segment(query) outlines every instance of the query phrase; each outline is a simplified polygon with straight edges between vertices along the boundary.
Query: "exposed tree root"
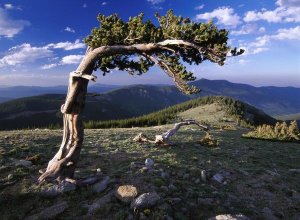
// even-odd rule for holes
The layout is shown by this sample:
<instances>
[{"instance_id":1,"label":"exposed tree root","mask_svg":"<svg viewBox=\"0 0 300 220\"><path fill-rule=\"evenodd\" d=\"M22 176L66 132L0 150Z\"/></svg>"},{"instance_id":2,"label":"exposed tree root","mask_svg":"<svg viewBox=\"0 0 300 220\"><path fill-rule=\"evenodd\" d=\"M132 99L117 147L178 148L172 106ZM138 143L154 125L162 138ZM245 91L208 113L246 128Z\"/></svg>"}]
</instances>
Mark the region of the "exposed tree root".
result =
<instances>
[{"instance_id":1,"label":"exposed tree root","mask_svg":"<svg viewBox=\"0 0 300 220\"><path fill-rule=\"evenodd\" d=\"M141 133L134 137L133 140L137 142L145 142L152 143L160 145L172 145L172 144L169 140L171 136L175 135L176 133L180 128L180 127L188 125L196 125L202 129L206 131L210 129L206 126L202 125L198 122L195 120L189 119L175 124L174 123L174 127L166 132L162 134L158 135L155 136L155 140L151 139L145 135L146 134Z\"/></svg>"}]
</instances>

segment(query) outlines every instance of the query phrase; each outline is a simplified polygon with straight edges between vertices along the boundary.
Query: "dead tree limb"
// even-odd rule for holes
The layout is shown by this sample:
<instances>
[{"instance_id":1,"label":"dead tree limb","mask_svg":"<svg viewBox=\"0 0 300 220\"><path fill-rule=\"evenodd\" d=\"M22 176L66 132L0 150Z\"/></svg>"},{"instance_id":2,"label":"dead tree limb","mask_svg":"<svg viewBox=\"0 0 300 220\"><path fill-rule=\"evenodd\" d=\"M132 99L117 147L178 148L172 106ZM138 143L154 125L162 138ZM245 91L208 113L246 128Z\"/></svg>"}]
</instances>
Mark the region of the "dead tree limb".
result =
<instances>
[{"instance_id":1,"label":"dead tree limb","mask_svg":"<svg viewBox=\"0 0 300 220\"><path fill-rule=\"evenodd\" d=\"M169 141L170 137L171 137L176 134L176 133L182 126L191 125L196 125L205 131L209 130L210 129L206 126L202 125L198 122L197 121L192 119L189 119L182 122L176 123L175 123L173 128L162 134L158 135L155 136L155 140L151 139L144 134L142 133L138 134L137 136L133 138L134 141L139 142L145 142L157 144L162 145L171 145L171 143Z\"/></svg>"}]
</instances>

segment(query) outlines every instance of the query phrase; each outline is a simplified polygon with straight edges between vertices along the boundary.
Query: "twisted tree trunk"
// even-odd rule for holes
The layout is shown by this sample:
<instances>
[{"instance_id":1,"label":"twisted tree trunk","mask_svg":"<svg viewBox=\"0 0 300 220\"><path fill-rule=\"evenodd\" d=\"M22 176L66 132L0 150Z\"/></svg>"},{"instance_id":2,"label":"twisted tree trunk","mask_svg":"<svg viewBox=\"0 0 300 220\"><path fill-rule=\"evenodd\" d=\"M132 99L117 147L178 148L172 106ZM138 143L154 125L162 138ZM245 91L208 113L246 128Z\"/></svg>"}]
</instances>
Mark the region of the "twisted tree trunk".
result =
<instances>
[{"instance_id":1,"label":"twisted tree trunk","mask_svg":"<svg viewBox=\"0 0 300 220\"><path fill-rule=\"evenodd\" d=\"M218 54L214 54L214 52L207 48L203 48L190 42L182 40L166 40L156 43L145 43L129 45L123 45L103 46L96 48L88 47L85 56L78 67L76 71L70 74L68 90L67 96L65 102L61 107L61 111L64 115L64 130L62 143L60 148L54 157L49 162L46 170L39 178L40 183L47 181L57 179L59 182L65 179L73 179L75 168L79 158L84 136L84 131L81 117L82 111L84 107L87 90L88 81L95 79L91 75L94 69L96 60L102 56L121 55L131 55L136 54L143 57L156 64L172 78L175 84L180 90L185 91L185 82L182 78L169 68L167 64L153 56L153 53L158 53L167 50L173 51L172 47L189 47L199 51L200 55L204 52L209 54L216 59L215 62L218 62ZM163 134L162 139L164 140L173 135L171 131L170 133ZM174 130L175 132L180 126ZM168 48L169 45L172 48Z\"/></svg>"},{"instance_id":2,"label":"twisted tree trunk","mask_svg":"<svg viewBox=\"0 0 300 220\"><path fill-rule=\"evenodd\" d=\"M82 121L81 116L85 103L86 94L87 94L88 76L92 74L94 64L93 60L89 59L89 55L93 49L88 48L85 57L80 64L77 69L75 73L78 73L78 78L76 74L70 74L69 80L68 91L67 96L65 102L61 107L61 111L63 114L63 120L64 124L63 133L63 139L60 147L58 151L53 158L49 162L46 170L39 178L39 182L50 181L55 179L59 182L66 178L73 179L74 175L75 168L78 161L83 141L84 135L84 130ZM84 75L80 74L80 73L84 73Z\"/></svg>"}]
</instances>

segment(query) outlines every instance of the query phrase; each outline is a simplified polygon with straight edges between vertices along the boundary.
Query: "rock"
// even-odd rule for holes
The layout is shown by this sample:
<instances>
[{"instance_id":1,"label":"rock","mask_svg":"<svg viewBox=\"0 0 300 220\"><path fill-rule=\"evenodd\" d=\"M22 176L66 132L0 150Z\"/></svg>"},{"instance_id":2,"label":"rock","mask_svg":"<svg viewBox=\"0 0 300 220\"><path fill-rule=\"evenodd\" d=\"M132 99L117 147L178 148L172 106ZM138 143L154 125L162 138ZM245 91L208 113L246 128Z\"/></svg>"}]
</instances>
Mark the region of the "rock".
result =
<instances>
[{"instance_id":1,"label":"rock","mask_svg":"<svg viewBox=\"0 0 300 220\"><path fill-rule=\"evenodd\" d=\"M161 172L161 177L165 179L169 178L169 174L166 172Z\"/></svg>"},{"instance_id":2,"label":"rock","mask_svg":"<svg viewBox=\"0 0 300 220\"><path fill-rule=\"evenodd\" d=\"M171 183L168 187L169 189L174 191L177 190L177 187L172 184Z\"/></svg>"},{"instance_id":3,"label":"rock","mask_svg":"<svg viewBox=\"0 0 300 220\"><path fill-rule=\"evenodd\" d=\"M190 175L187 173L186 172L183 176L183 179L189 179Z\"/></svg>"},{"instance_id":4,"label":"rock","mask_svg":"<svg viewBox=\"0 0 300 220\"><path fill-rule=\"evenodd\" d=\"M205 170L202 170L201 173L201 180L202 182L206 182L207 180L207 175Z\"/></svg>"},{"instance_id":5,"label":"rock","mask_svg":"<svg viewBox=\"0 0 300 220\"><path fill-rule=\"evenodd\" d=\"M110 177L106 176L108 177L106 177L101 181L93 185L92 188L94 192L99 193L103 192L107 187L109 183L110 179Z\"/></svg>"},{"instance_id":6,"label":"rock","mask_svg":"<svg viewBox=\"0 0 300 220\"><path fill-rule=\"evenodd\" d=\"M31 167L32 166L32 162L31 161L23 160L18 160L20 161L16 161L15 164L16 166Z\"/></svg>"},{"instance_id":7,"label":"rock","mask_svg":"<svg viewBox=\"0 0 300 220\"><path fill-rule=\"evenodd\" d=\"M97 168L96 171L97 173L101 173L101 171L102 173L101 168Z\"/></svg>"},{"instance_id":8,"label":"rock","mask_svg":"<svg viewBox=\"0 0 300 220\"><path fill-rule=\"evenodd\" d=\"M222 214L224 215L220 215L207 219L210 220L249 220L251 219L241 214L234 215L228 214Z\"/></svg>"},{"instance_id":9,"label":"rock","mask_svg":"<svg viewBox=\"0 0 300 220\"><path fill-rule=\"evenodd\" d=\"M289 172L298 173L300 173L300 169L289 169Z\"/></svg>"},{"instance_id":10,"label":"rock","mask_svg":"<svg viewBox=\"0 0 300 220\"><path fill-rule=\"evenodd\" d=\"M67 181L61 181L63 182L57 185L54 185L48 188L45 188L41 190L41 194L45 196L53 197L66 192L71 191L76 189L76 185L71 183Z\"/></svg>"},{"instance_id":11,"label":"rock","mask_svg":"<svg viewBox=\"0 0 300 220\"><path fill-rule=\"evenodd\" d=\"M80 185L90 185L94 184L99 181L100 177L96 176L92 176L94 177L89 177L85 179L80 182Z\"/></svg>"},{"instance_id":12,"label":"rock","mask_svg":"<svg viewBox=\"0 0 300 220\"><path fill-rule=\"evenodd\" d=\"M166 191L168 191L168 187L166 186L161 186L160 188L164 191L168 192Z\"/></svg>"},{"instance_id":13,"label":"rock","mask_svg":"<svg viewBox=\"0 0 300 220\"><path fill-rule=\"evenodd\" d=\"M13 174L9 174L7 177L8 182L9 181L13 179L14 178Z\"/></svg>"},{"instance_id":14,"label":"rock","mask_svg":"<svg viewBox=\"0 0 300 220\"><path fill-rule=\"evenodd\" d=\"M108 203L111 201L112 197L114 192L112 191L110 192L104 196L97 200L93 203L90 205L85 205L86 208L88 208L88 215L92 215L94 213L99 209L103 207Z\"/></svg>"},{"instance_id":15,"label":"rock","mask_svg":"<svg viewBox=\"0 0 300 220\"><path fill-rule=\"evenodd\" d=\"M211 206L215 204L214 199L212 198L198 198L198 204L200 204L206 206Z\"/></svg>"},{"instance_id":16,"label":"rock","mask_svg":"<svg viewBox=\"0 0 300 220\"><path fill-rule=\"evenodd\" d=\"M60 203L53 206L47 208L39 213L35 214L24 219L26 220L30 220L47 219L52 219L56 217L58 215L62 213L69 207L67 203L67 202L64 201Z\"/></svg>"},{"instance_id":17,"label":"rock","mask_svg":"<svg viewBox=\"0 0 300 220\"><path fill-rule=\"evenodd\" d=\"M262 216L263 216L265 220L277 220L278 218L274 216L274 215L271 209L267 207L263 208L262 212Z\"/></svg>"},{"instance_id":18,"label":"rock","mask_svg":"<svg viewBox=\"0 0 300 220\"><path fill-rule=\"evenodd\" d=\"M200 179L198 178L194 181L196 185L197 184L200 183Z\"/></svg>"},{"instance_id":19,"label":"rock","mask_svg":"<svg viewBox=\"0 0 300 220\"><path fill-rule=\"evenodd\" d=\"M154 164L154 160L153 160L149 158L148 157L145 161L145 166L148 167L152 167Z\"/></svg>"},{"instance_id":20,"label":"rock","mask_svg":"<svg viewBox=\"0 0 300 220\"><path fill-rule=\"evenodd\" d=\"M116 197L121 201L125 203L129 203L133 201L133 200L138 194L137 188L131 185L121 185L123 186L119 186L115 194Z\"/></svg>"},{"instance_id":21,"label":"rock","mask_svg":"<svg viewBox=\"0 0 300 220\"><path fill-rule=\"evenodd\" d=\"M147 220L147 218L143 212L140 212L139 216L139 220Z\"/></svg>"},{"instance_id":22,"label":"rock","mask_svg":"<svg viewBox=\"0 0 300 220\"><path fill-rule=\"evenodd\" d=\"M177 204L181 202L183 200L180 198L175 197L177 198L168 198L167 200L172 204Z\"/></svg>"},{"instance_id":23,"label":"rock","mask_svg":"<svg viewBox=\"0 0 300 220\"><path fill-rule=\"evenodd\" d=\"M212 178L213 180L219 183L222 183L224 179L224 176L218 173L219 174L215 174Z\"/></svg>"},{"instance_id":24,"label":"rock","mask_svg":"<svg viewBox=\"0 0 300 220\"><path fill-rule=\"evenodd\" d=\"M160 197L156 192L152 192L150 193L145 193L141 195L137 198L131 203L131 208L135 209L139 209L148 208L153 206L157 204L157 203L160 199Z\"/></svg>"}]
</instances>

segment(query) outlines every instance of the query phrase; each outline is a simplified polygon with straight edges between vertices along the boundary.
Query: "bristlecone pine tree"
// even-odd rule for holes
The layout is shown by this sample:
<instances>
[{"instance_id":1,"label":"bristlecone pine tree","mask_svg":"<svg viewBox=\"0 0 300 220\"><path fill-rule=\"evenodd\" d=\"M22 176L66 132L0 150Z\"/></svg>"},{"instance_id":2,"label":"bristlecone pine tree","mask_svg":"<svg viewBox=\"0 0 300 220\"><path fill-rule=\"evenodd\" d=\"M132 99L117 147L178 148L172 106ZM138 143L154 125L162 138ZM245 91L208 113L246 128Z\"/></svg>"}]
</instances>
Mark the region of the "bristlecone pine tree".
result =
<instances>
[{"instance_id":1,"label":"bristlecone pine tree","mask_svg":"<svg viewBox=\"0 0 300 220\"><path fill-rule=\"evenodd\" d=\"M49 161L46 171L40 176L39 181L41 183L45 181L56 180L59 182L67 178L73 178L76 165L78 161L84 137L84 130L81 115L84 107L88 81L96 79L91 73L98 69L105 75L113 69L125 70L131 74L135 74L140 75L148 71L150 67L157 65L173 79L174 83L179 90L187 94L195 93L199 91L197 88L188 85L186 82L196 80L192 72L187 71L185 66L181 63L195 64L197 65L207 60L222 65L230 51L232 56L240 55L244 51L230 48L227 44L228 32L224 29L218 29L212 22L206 23L197 23L193 22L188 18L174 15L172 10L169 10L165 16L155 15L158 20L159 25L157 27L151 20L143 21L143 13L135 17L130 17L129 21L125 22L116 14L108 16L98 15L99 27L92 30L91 34L84 39L88 47L85 56L76 70L70 74L68 90L67 96L65 102L61 107L61 111L64 115L64 126L63 139L60 148L52 160Z\"/></svg>"}]
</instances>

